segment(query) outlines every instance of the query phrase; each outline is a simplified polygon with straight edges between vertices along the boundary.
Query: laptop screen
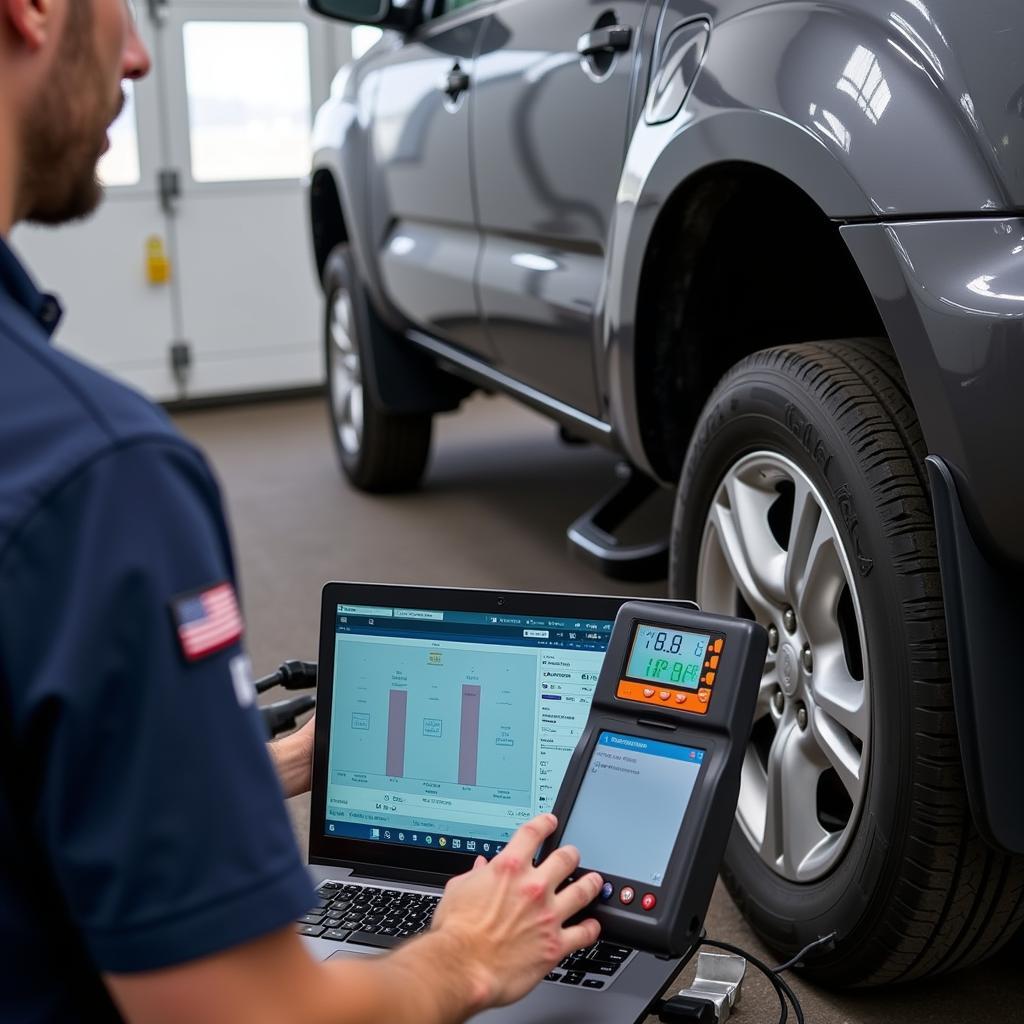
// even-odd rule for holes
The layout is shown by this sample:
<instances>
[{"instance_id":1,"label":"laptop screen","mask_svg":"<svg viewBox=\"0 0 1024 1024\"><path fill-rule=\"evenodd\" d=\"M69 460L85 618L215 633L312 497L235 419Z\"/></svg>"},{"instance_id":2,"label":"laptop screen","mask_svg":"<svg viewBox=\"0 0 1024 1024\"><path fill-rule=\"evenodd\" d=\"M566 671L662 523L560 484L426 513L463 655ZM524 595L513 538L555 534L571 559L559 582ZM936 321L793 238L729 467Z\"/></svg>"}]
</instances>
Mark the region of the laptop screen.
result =
<instances>
[{"instance_id":1,"label":"laptop screen","mask_svg":"<svg viewBox=\"0 0 1024 1024\"><path fill-rule=\"evenodd\" d=\"M464 854L496 855L520 823L552 807L572 752L585 725L613 621L477 612L340 604L336 606L334 665L323 834Z\"/></svg>"}]
</instances>

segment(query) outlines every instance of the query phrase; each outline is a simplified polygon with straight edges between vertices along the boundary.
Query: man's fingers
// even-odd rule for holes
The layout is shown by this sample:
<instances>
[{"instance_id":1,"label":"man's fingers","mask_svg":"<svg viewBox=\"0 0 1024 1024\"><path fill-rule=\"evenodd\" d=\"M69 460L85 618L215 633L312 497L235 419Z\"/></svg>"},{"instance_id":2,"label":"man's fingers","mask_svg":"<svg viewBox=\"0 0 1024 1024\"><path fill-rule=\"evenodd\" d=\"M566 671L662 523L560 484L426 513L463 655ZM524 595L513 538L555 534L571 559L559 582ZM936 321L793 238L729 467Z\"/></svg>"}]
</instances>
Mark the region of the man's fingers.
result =
<instances>
[{"instance_id":1,"label":"man's fingers","mask_svg":"<svg viewBox=\"0 0 1024 1024\"><path fill-rule=\"evenodd\" d=\"M503 852L510 855L509 860L513 857L521 858L527 862L531 861L537 848L546 838L552 834L557 826L557 819L552 814L542 814L523 824L510 839Z\"/></svg>"},{"instance_id":2,"label":"man's fingers","mask_svg":"<svg viewBox=\"0 0 1024 1024\"><path fill-rule=\"evenodd\" d=\"M482 855L478 855L475 859L472 870L475 871L484 868L488 862L486 858Z\"/></svg>"},{"instance_id":3,"label":"man's fingers","mask_svg":"<svg viewBox=\"0 0 1024 1024\"><path fill-rule=\"evenodd\" d=\"M572 846L563 846L554 851L538 866L537 870L546 883L553 887L559 885L580 865L580 855L579 850Z\"/></svg>"},{"instance_id":4,"label":"man's fingers","mask_svg":"<svg viewBox=\"0 0 1024 1024\"><path fill-rule=\"evenodd\" d=\"M600 925L596 919L591 918L571 927L564 928L561 933L562 943L562 949L561 954L563 958L577 950L586 948L596 942L600 935Z\"/></svg>"},{"instance_id":5,"label":"man's fingers","mask_svg":"<svg viewBox=\"0 0 1024 1024\"><path fill-rule=\"evenodd\" d=\"M604 881L599 874L591 872L556 894L554 901L557 914L563 920L570 918L595 900L600 892Z\"/></svg>"}]
</instances>

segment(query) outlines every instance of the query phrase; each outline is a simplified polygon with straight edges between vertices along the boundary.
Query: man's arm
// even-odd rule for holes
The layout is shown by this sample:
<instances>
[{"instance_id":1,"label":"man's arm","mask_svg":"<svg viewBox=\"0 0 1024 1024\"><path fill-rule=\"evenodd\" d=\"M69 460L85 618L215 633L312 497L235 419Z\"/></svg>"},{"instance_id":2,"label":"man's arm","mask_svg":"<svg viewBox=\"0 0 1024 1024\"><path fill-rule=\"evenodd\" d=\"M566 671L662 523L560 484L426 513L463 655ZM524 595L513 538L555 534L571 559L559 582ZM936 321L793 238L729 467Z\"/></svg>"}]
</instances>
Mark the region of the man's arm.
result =
<instances>
[{"instance_id":1,"label":"man's arm","mask_svg":"<svg viewBox=\"0 0 1024 1024\"><path fill-rule=\"evenodd\" d=\"M386 956L355 957L318 963L312 959L292 930L281 931L221 954L178 967L134 975L107 975L105 981L128 1024L223 1024L226 1020L257 1024L457 1024L485 1008L511 1003L526 994L553 966L572 951L595 942L600 929L594 919L566 928L564 923L596 898L602 881L593 873L562 889L561 884L579 866L579 852L567 847L555 852L539 868L532 867L532 853L555 828L554 817L546 814L523 826L491 864L479 859L473 870L452 880L435 914L432 930Z\"/></svg>"},{"instance_id":2,"label":"man's arm","mask_svg":"<svg viewBox=\"0 0 1024 1024\"><path fill-rule=\"evenodd\" d=\"M456 1024L484 1006L484 995L465 984L453 944L439 933L423 936L390 955L355 957L320 964L313 960L291 928L201 961L145 974L107 977L107 984L124 1018L132 1024L223 1024L235 1021L257 1024Z\"/></svg>"},{"instance_id":3,"label":"man's arm","mask_svg":"<svg viewBox=\"0 0 1024 1024\"><path fill-rule=\"evenodd\" d=\"M315 715L303 727L286 737L268 744L268 749L286 798L297 796L309 791L311 784L311 773L315 725Z\"/></svg>"}]
</instances>

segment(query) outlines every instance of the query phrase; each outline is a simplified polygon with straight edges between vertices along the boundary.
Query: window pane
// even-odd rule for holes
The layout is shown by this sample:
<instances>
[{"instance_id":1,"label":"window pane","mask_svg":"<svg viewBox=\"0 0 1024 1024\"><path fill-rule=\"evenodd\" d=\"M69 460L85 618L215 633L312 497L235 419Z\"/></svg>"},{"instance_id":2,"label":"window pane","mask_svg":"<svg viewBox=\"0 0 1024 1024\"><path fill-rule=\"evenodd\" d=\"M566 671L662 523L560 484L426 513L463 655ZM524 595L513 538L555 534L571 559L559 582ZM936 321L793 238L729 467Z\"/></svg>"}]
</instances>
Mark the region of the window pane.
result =
<instances>
[{"instance_id":1,"label":"window pane","mask_svg":"<svg viewBox=\"0 0 1024 1024\"><path fill-rule=\"evenodd\" d=\"M192 178L198 182L300 178L309 172L311 163L311 100L308 31L302 23L230 22L188 22L184 27L184 49L189 112Z\"/></svg>"},{"instance_id":2,"label":"window pane","mask_svg":"<svg viewBox=\"0 0 1024 1024\"><path fill-rule=\"evenodd\" d=\"M130 80L124 83L126 102L121 113L108 130L111 146L99 161L97 171L99 179L105 187L112 187L136 185L140 180L140 162L134 92L134 86Z\"/></svg>"}]
</instances>

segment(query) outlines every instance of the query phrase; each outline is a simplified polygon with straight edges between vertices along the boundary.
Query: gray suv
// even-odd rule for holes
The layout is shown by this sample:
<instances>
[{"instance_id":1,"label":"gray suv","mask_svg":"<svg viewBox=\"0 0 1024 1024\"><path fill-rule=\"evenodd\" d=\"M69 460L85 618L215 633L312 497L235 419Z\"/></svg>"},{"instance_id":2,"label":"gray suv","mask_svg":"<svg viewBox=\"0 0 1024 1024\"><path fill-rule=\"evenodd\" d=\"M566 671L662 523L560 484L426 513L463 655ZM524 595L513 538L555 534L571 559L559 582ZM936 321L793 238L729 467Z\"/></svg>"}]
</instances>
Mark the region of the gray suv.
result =
<instances>
[{"instance_id":1,"label":"gray suv","mask_svg":"<svg viewBox=\"0 0 1024 1024\"><path fill-rule=\"evenodd\" d=\"M783 956L831 933L806 968L825 984L866 985L914 979L978 962L1010 939L1024 916L1024 670L1019 646L1024 622L1024 4L1006 0L309 0L319 12L388 29L372 51L341 71L316 123L310 208L316 265L323 284L331 417L341 465L354 486L379 493L417 486L428 461L432 420L478 388L504 392L552 417L566 435L617 450L630 470L618 490L570 528L574 547L620 578L668 574L671 593L765 624L772 638L723 877L754 929ZM616 533L631 512L658 487L675 493L674 519L648 544L623 544Z\"/></svg>"}]
</instances>

